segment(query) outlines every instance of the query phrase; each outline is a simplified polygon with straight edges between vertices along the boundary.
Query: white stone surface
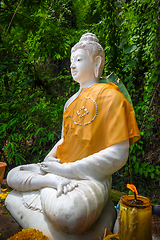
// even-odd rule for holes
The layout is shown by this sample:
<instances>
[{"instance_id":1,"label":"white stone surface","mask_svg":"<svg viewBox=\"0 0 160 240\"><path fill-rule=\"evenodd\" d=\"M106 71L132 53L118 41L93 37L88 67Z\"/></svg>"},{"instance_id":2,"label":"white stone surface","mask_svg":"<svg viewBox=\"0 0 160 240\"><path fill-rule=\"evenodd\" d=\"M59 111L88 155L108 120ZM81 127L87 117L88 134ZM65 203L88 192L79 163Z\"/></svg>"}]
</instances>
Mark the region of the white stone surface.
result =
<instances>
[{"instance_id":1,"label":"white stone surface","mask_svg":"<svg viewBox=\"0 0 160 240\"><path fill-rule=\"evenodd\" d=\"M5 203L7 208L23 228L35 228L40 230L52 240L97 240L99 236L102 236L106 227L111 231L115 220L115 209L110 199L108 199L111 187L112 178L112 174L120 169L127 161L129 149L129 139L107 148L87 157L75 162L61 164L56 155L57 146L63 142L63 126L62 128L62 138L53 148L41 164L34 164L19 166L11 170L7 177L8 185L14 189L7 197ZM74 101L75 101L83 87L89 87L98 82L103 69L105 58L103 48L97 43L98 39L92 34L82 35L82 40L72 48L71 59L71 72L74 80L80 83L80 90L73 96L69 99L65 105L65 109Z\"/></svg>"},{"instance_id":2,"label":"white stone surface","mask_svg":"<svg viewBox=\"0 0 160 240\"><path fill-rule=\"evenodd\" d=\"M10 212L12 215L23 228L34 228L44 232L44 234L48 236L50 240L97 240L100 236L102 237L104 233L104 229L105 229L107 225L109 230L112 230L112 225L116 217L116 212L113 204L111 200L109 199L102 213L98 219L88 230L83 233L79 235L66 234L59 231L54 227L46 217L45 215L37 211L33 211L29 209L25 208L22 202L22 194L16 191L12 191L7 197L5 203L7 208Z\"/></svg>"}]
</instances>

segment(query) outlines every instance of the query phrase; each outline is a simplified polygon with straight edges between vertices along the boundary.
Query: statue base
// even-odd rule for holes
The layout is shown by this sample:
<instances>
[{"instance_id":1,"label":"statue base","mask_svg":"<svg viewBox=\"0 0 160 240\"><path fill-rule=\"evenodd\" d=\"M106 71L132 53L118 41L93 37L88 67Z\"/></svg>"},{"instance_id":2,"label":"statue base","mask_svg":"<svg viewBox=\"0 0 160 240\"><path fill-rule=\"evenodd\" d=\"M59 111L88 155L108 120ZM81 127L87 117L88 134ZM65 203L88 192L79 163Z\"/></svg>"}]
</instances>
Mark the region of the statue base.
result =
<instances>
[{"instance_id":1,"label":"statue base","mask_svg":"<svg viewBox=\"0 0 160 240\"><path fill-rule=\"evenodd\" d=\"M44 214L38 211L34 211L25 207L22 201L22 197L21 193L13 190L7 197L5 201L5 205L8 210L14 218L19 224L23 229L30 228L37 229L43 232L44 235L48 236L50 240L98 240L99 236L102 237L106 228L112 231L116 217L116 211L114 207L114 205L111 199L108 199L108 201L100 216L92 226L86 231L79 235L74 235L68 234L61 232L53 226Z\"/></svg>"}]
</instances>

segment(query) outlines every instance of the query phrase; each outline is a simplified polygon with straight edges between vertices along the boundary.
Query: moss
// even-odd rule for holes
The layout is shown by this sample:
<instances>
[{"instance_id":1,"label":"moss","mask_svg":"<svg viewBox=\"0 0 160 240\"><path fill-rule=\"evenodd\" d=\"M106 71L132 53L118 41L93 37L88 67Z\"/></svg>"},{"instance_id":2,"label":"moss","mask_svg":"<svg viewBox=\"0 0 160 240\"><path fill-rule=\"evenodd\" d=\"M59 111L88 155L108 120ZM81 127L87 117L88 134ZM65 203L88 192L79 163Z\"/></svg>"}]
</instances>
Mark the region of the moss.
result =
<instances>
[{"instance_id":1,"label":"moss","mask_svg":"<svg viewBox=\"0 0 160 240\"><path fill-rule=\"evenodd\" d=\"M121 196L126 195L126 193L118 191L118 190L111 189L110 196L110 197L112 200L115 206L116 205L117 205L121 197Z\"/></svg>"}]
</instances>

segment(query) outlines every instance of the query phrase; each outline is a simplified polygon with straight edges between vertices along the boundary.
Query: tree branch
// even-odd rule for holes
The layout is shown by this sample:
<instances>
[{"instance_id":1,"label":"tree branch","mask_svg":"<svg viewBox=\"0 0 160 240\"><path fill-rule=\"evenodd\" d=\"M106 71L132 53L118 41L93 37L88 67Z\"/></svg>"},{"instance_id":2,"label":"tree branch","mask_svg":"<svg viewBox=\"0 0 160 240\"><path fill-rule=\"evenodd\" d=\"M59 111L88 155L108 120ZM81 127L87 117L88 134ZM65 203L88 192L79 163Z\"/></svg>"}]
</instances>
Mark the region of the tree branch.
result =
<instances>
[{"instance_id":1,"label":"tree branch","mask_svg":"<svg viewBox=\"0 0 160 240\"><path fill-rule=\"evenodd\" d=\"M16 13L22 1L23 0L21 0L18 5L14 13L10 22L7 30L6 32L7 34L10 27Z\"/></svg>"},{"instance_id":2,"label":"tree branch","mask_svg":"<svg viewBox=\"0 0 160 240\"><path fill-rule=\"evenodd\" d=\"M7 34L1 24L0 25L0 26L5 33L7 36Z\"/></svg>"},{"instance_id":3,"label":"tree branch","mask_svg":"<svg viewBox=\"0 0 160 240\"><path fill-rule=\"evenodd\" d=\"M35 21L24 15L18 12L17 13L17 14L22 16L23 17L24 17L33 22L38 26L39 26Z\"/></svg>"}]
</instances>

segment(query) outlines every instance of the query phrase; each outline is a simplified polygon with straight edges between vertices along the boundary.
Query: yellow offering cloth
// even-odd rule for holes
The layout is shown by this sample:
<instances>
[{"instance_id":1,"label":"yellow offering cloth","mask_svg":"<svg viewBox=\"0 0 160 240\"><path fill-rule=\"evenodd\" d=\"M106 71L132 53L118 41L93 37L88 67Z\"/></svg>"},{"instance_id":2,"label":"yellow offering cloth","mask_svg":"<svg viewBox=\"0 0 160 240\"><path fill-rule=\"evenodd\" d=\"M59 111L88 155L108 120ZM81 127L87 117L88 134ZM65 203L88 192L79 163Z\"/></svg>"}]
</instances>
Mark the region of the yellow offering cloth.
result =
<instances>
[{"instance_id":1,"label":"yellow offering cloth","mask_svg":"<svg viewBox=\"0 0 160 240\"><path fill-rule=\"evenodd\" d=\"M64 112L63 116L64 130L64 142L58 146L57 151L57 158L61 159L61 163L68 162L73 162L81 159L98 152L104 149L113 145L121 142L128 139L130 144L131 145L138 140L140 136L133 109L132 107L123 94L120 93L118 87L112 83L108 84L99 83L93 85L90 87L84 87L81 91L77 98L68 106Z\"/></svg>"}]
</instances>

